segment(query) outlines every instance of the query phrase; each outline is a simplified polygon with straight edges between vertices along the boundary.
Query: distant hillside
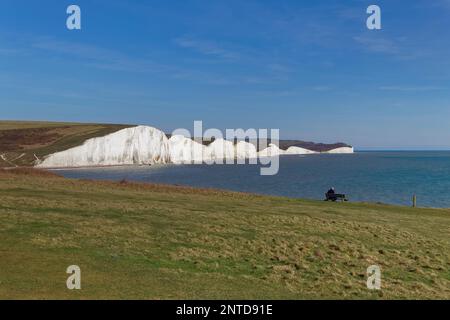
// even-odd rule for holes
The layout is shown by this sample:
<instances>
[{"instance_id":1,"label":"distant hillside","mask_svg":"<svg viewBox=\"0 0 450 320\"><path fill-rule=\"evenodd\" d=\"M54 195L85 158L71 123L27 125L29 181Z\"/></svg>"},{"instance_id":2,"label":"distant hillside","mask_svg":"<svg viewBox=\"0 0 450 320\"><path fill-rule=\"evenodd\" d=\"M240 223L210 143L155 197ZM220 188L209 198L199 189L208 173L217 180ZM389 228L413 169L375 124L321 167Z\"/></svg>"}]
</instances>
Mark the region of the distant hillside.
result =
<instances>
[{"instance_id":1,"label":"distant hillside","mask_svg":"<svg viewBox=\"0 0 450 320\"><path fill-rule=\"evenodd\" d=\"M280 140L280 145L278 146L282 149L286 149L292 146L294 146L299 147L318 152L325 152L330 150L339 148L344 147L350 147L352 146L345 143L340 142L331 144L308 142L297 140Z\"/></svg>"},{"instance_id":2,"label":"distant hillside","mask_svg":"<svg viewBox=\"0 0 450 320\"><path fill-rule=\"evenodd\" d=\"M280 149L287 150L289 147L294 146L304 148L313 151L320 152L324 152L343 147L353 147L350 145L345 143L339 142L331 144L318 143L301 141L302 140L279 140L278 145ZM253 143L257 148L259 152L262 145L263 148L271 143L270 139L264 142L265 138L263 141L257 140L249 140L245 140L251 143ZM204 145L208 145L215 140L214 139L208 140L205 139L203 142ZM237 141L235 138L235 144Z\"/></svg>"}]
</instances>

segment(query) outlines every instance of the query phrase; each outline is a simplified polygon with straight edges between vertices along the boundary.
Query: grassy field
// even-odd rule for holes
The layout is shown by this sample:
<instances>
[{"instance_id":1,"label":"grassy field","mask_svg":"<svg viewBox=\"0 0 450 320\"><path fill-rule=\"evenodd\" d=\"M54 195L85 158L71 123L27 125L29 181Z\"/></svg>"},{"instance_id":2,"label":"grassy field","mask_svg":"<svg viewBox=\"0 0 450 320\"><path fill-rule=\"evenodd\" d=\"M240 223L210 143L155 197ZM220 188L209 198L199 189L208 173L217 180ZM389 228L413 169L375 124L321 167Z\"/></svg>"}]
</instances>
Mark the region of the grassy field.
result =
<instances>
[{"instance_id":1,"label":"grassy field","mask_svg":"<svg viewBox=\"0 0 450 320\"><path fill-rule=\"evenodd\" d=\"M37 158L41 158L52 153L80 145L87 139L106 135L130 126L131 125L99 124L61 123L57 122L37 122L15 121L0 121L0 167L32 166Z\"/></svg>"},{"instance_id":2,"label":"grassy field","mask_svg":"<svg viewBox=\"0 0 450 320\"><path fill-rule=\"evenodd\" d=\"M450 210L418 209L370 204L330 203L169 186L71 180L45 173L2 170L0 177L0 299L7 299L85 299L89 298L152 299L302 299L317 298L360 299L429 298L450 299ZM366 288L366 268L373 264L380 265L382 272L382 291L371 291ZM82 290L66 289L66 267L74 264L80 266L82 274Z\"/></svg>"}]
</instances>

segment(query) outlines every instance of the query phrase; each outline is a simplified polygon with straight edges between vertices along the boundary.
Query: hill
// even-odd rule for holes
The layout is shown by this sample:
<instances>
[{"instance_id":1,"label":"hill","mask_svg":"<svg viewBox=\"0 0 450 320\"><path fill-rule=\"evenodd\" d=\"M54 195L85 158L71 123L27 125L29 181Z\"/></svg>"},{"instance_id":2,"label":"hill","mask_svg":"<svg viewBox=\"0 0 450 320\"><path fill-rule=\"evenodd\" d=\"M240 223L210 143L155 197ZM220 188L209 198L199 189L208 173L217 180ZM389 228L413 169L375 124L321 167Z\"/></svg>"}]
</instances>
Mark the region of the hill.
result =
<instances>
[{"instance_id":1,"label":"hill","mask_svg":"<svg viewBox=\"0 0 450 320\"><path fill-rule=\"evenodd\" d=\"M450 299L450 210L411 208L359 203L330 203L181 187L64 179L47 172L28 169L0 170L0 299L83 299L87 298L154 299L300 299L318 298L356 299L408 299L427 298ZM374 263L382 269L382 291L371 291L366 288L366 268ZM75 264L81 267L83 289L72 291L66 289L66 267Z\"/></svg>"}]
</instances>

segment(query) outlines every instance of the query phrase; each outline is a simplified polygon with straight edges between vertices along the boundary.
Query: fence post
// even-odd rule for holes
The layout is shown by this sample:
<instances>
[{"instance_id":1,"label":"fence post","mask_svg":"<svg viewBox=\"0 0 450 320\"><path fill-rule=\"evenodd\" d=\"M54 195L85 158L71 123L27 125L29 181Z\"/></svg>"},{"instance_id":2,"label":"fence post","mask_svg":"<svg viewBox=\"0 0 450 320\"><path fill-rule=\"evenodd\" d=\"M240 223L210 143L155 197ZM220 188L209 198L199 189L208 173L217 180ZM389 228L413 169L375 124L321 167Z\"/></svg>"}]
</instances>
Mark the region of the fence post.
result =
<instances>
[{"instance_id":1,"label":"fence post","mask_svg":"<svg viewBox=\"0 0 450 320\"><path fill-rule=\"evenodd\" d=\"M413 207L416 208L417 204L417 197L415 193L413 196Z\"/></svg>"}]
</instances>

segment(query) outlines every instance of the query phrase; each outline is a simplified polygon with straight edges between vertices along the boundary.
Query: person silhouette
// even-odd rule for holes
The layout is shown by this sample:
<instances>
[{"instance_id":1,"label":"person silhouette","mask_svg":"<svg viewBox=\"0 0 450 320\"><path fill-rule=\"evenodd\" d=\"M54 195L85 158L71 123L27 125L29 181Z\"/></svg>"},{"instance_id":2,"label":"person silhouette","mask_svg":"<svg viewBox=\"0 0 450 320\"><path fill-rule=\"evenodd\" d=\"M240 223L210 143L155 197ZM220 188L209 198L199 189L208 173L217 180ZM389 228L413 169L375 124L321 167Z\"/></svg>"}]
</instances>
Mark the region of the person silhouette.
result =
<instances>
[{"instance_id":1,"label":"person silhouette","mask_svg":"<svg viewBox=\"0 0 450 320\"><path fill-rule=\"evenodd\" d=\"M326 200L336 201L337 199L334 187L332 187L327 191L326 196Z\"/></svg>"}]
</instances>

